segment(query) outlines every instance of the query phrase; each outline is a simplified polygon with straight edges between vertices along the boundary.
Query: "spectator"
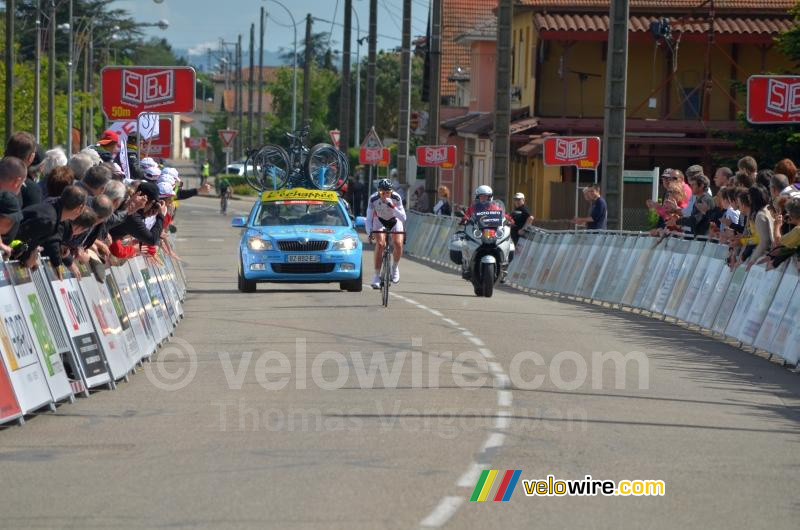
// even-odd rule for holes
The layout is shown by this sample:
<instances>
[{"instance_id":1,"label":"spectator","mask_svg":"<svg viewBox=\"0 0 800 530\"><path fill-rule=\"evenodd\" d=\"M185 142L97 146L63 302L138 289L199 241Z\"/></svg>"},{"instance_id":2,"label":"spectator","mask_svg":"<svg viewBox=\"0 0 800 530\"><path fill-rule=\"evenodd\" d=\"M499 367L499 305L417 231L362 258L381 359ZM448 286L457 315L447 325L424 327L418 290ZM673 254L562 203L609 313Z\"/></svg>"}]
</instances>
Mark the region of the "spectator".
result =
<instances>
[{"instance_id":1,"label":"spectator","mask_svg":"<svg viewBox=\"0 0 800 530\"><path fill-rule=\"evenodd\" d=\"M663 228L668 220L676 210L683 210L688 204L689 197L691 196L691 188L686 185L682 180L682 171L667 168L663 171L661 176L662 180L662 185L665 190L662 206L652 200L647 200L646 205L650 208L656 210L660 218L659 223L659 228Z\"/></svg>"},{"instance_id":2,"label":"spectator","mask_svg":"<svg viewBox=\"0 0 800 530\"><path fill-rule=\"evenodd\" d=\"M89 169L95 165L90 156L84 153L77 153L70 158L68 165L72 170L76 179L81 180Z\"/></svg>"},{"instance_id":3,"label":"spectator","mask_svg":"<svg viewBox=\"0 0 800 530\"><path fill-rule=\"evenodd\" d=\"M106 186L111 180L111 172L106 165L97 165L90 168L82 179L77 184L85 189L89 195L93 197L101 194L104 190Z\"/></svg>"},{"instance_id":4,"label":"spectator","mask_svg":"<svg viewBox=\"0 0 800 530\"><path fill-rule=\"evenodd\" d=\"M793 161L787 158L779 161L776 165L774 169L774 173L779 174L785 175L788 179L790 184L798 182L798 171Z\"/></svg>"},{"instance_id":5,"label":"spectator","mask_svg":"<svg viewBox=\"0 0 800 530\"><path fill-rule=\"evenodd\" d=\"M38 183L43 199L47 197L47 176L57 167L66 166L68 161L65 151L60 147L56 147L45 152L45 156L42 162L39 166L39 170L42 177Z\"/></svg>"},{"instance_id":6,"label":"spectator","mask_svg":"<svg viewBox=\"0 0 800 530\"><path fill-rule=\"evenodd\" d=\"M745 156L740 159L737 164L738 170L743 172L747 174L749 178L751 178L754 183L756 178L758 169L758 165L755 159L751 156Z\"/></svg>"},{"instance_id":7,"label":"spectator","mask_svg":"<svg viewBox=\"0 0 800 530\"><path fill-rule=\"evenodd\" d=\"M53 169L46 177L46 197L60 197L64 189L74 183L75 177L72 169L68 166L61 166Z\"/></svg>"},{"instance_id":8,"label":"spectator","mask_svg":"<svg viewBox=\"0 0 800 530\"><path fill-rule=\"evenodd\" d=\"M41 202L41 192L35 180L35 170L32 174L28 169L32 166L37 155L37 144L35 138L30 133L24 132L15 132L8 140L5 151L5 156L13 156L19 158L26 167L26 178L23 182L21 190L22 207Z\"/></svg>"},{"instance_id":9,"label":"spectator","mask_svg":"<svg viewBox=\"0 0 800 530\"><path fill-rule=\"evenodd\" d=\"M708 212L712 210L714 206L714 201L708 193L710 183L708 178L702 174L693 173L690 179L694 200L690 214L682 216L678 221L677 225L688 227L691 233L695 235L707 235L710 222Z\"/></svg>"},{"instance_id":10,"label":"spectator","mask_svg":"<svg viewBox=\"0 0 800 530\"><path fill-rule=\"evenodd\" d=\"M159 190L157 184L150 182L140 182L135 195L137 199L146 198L144 206L133 213L126 216L124 221L110 230L111 237L115 240L121 239L126 236L132 236L142 243L148 245L157 245L160 239L167 208L165 204L159 200ZM145 221L149 216L154 216L154 222L151 228L147 228Z\"/></svg>"},{"instance_id":11,"label":"spectator","mask_svg":"<svg viewBox=\"0 0 800 530\"><path fill-rule=\"evenodd\" d=\"M800 196L800 191L791 184L787 175L778 173L772 175L769 185L770 194L774 198L783 195L791 198L796 196Z\"/></svg>"},{"instance_id":12,"label":"spectator","mask_svg":"<svg viewBox=\"0 0 800 530\"><path fill-rule=\"evenodd\" d=\"M419 212L426 213L430 212L427 193L425 191L425 184L419 184L416 188L412 195L412 209Z\"/></svg>"},{"instance_id":13,"label":"spectator","mask_svg":"<svg viewBox=\"0 0 800 530\"><path fill-rule=\"evenodd\" d=\"M0 160L0 191L11 191L14 195L19 196L21 188L27 175L27 169L22 160L16 157L10 156L6 156Z\"/></svg>"},{"instance_id":14,"label":"spectator","mask_svg":"<svg viewBox=\"0 0 800 530\"><path fill-rule=\"evenodd\" d=\"M601 197L599 184L593 184L583 189L584 198L591 203L590 213L588 217L577 217L573 219L573 224L585 224L588 230L605 230L607 226L607 205L605 200Z\"/></svg>"},{"instance_id":15,"label":"spectator","mask_svg":"<svg viewBox=\"0 0 800 530\"><path fill-rule=\"evenodd\" d=\"M793 255L800 257L800 230L800 198L790 198L785 205L786 216L792 226L792 230L776 239L775 246L769 253L767 257L760 261L768 263L767 268L770 269L776 267L781 263Z\"/></svg>"},{"instance_id":16,"label":"spectator","mask_svg":"<svg viewBox=\"0 0 800 530\"><path fill-rule=\"evenodd\" d=\"M741 242L744 247L739 258L740 262L745 263L748 269L765 255L773 244L773 216L768 208L769 202L769 196L766 189L756 185L741 193L739 198L741 213L747 222L744 235Z\"/></svg>"},{"instance_id":17,"label":"spectator","mask_svg":"<svg viewBox=\"0 0 800 530\"><path fill-rule=\"evenodd\" d=\"M727 167L721 167L716 170L714 177L714 183L718 190L719 189L726 187L732 184L731 181L733 177L733 173L731 169Z\"/></svg>"},{"instance_id":18,"label":"spectator","mask_svg":"<svg viewBox=\"0 0 800 530\"><path fill-rule=\"evenodd\" d=\"M764 169L757 172L756 179L756 184L765 188L768 189L770 185L771 179L774 174L772 170L768 169Z\"/></svg>"},{"instance_id":19,"label":"spectator","mask_svg":"<svg viewBox=\"0 0 800 530\"><path fill-rule=\"evenodd\" d=\"M726 210L720 221L720 230L725 231L732 225L738 225L740 221L740 211L736 208L737 204L736 188L732 187L726 187L721 189L719 195L721 199L722 207ZM725 218L728 222L724 223Z\"/></svg>"},{"instance_id":20,"label":"spectator","mask_svg":"<svg viewBox=\"0 0 800 530\"><path fill-rule=\"evenodd\" d=\"M42 246L44 255L50 259L52 264L56 267L61 264L61 254L60 249L64 228L63 221L71 221L77 218L84 210L87 200L87 191L73 185L66 188L59 198L33 205L23 209L18 238L28 245L28 249L19 259L29 267L35 267L38 256L37 247Z\"/></svg>"},{"instance_id":21,"label":"spectator","mask_svg":"<svg viewBox=\"0 0 800 530\"><path fill-rule=\"evenodd\" d=\"M98 154L103 162L113 162L117 161L120 150L120 141L119 134L111 129L104 131L101 137L93 148Z\"/></svg>"},{"instance_id":22,"label":"spectator","mask_svg":"<svg viewBox=\"0 0 800 530\"><path fill-rule=\"evenodd\" d=\"M749 188L755 184L756 180L754 175L751 176L749 173L739 170L735 175L734 180L734 184L738 187Z\"/></svg>"},{"instance_id":23,"label":"spectator","mask_svg":"<svg viewBox=\"0 0 800 530\"><path fill-rule=\"evenodd\" d=\"M512 200L513 208L510 214L513 220L513 224L511 226L511 237L516 246L518 241L520 231L534 222L534 219L525 203L525 197L523 193L519 192L514 195Z\"/></svg>"},{"instance_id":24,"label":"spectator","mask_svg":"<svg viewBox=\"0 0 800 530\"><path fill-rule=\"evenodd\" d=\"M452 215L452 210L449 198L450 193L449 190L446 186L440 186L438 189L439 201L435 204L433 209L433 213L437 215L450 216Z\"/></svg>"}]
</instances>

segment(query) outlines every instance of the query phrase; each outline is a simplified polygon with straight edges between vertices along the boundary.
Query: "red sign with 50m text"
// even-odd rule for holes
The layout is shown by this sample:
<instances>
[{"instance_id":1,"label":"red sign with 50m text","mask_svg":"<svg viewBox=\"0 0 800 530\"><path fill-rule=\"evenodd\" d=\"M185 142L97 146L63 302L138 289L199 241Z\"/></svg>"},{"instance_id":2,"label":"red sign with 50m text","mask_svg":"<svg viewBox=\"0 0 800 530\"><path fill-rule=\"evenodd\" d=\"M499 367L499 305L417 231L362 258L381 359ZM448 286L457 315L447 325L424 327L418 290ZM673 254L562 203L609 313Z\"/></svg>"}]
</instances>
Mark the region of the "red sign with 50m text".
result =
<instances>
[{"instance_id":1,"label":"red sign with 50m text","mask_svg":"<svg viewBox=\"0 0 800 530\"><path fill-rule=\"evenodd\" d=\"M135 120L139 114L146 112L167 113L186 113L194 111L195 101L195 70L190 67L105 67L101 73L102 99L102 109L109 120Z\"/></svg>"},{"instance_id":2,"label":"red sign with 50m text","mask_svg":"<svg viewBox=\"0 0 800 530\"><path fill-rule=\"evenodd\" d=\"M574 166L580 169L596 169L599 163L601 154L600 145L600 138L596 137L565 137L553 136L544 139L544 164L550 166Z\"/></svg>"}]
</instances>

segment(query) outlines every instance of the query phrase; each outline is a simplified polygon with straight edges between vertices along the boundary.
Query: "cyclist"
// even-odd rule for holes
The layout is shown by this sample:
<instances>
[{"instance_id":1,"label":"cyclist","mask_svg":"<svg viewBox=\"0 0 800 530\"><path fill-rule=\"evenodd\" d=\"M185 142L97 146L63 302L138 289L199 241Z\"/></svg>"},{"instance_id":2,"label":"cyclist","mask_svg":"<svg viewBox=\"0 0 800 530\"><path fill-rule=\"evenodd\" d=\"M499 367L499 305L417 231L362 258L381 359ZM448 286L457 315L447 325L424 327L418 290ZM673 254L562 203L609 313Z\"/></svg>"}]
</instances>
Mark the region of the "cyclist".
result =
<instances>
[{"instance_id":1,"label":"cyclist","mask_svg":"<svg viewBox=\"0 0 800 530\"><path fill-rule=\"evenodd\" d=\"M386 232L392 232L394 266L391 272L393 284L399 282L400 277L398 264L402 255L404 234L399 232L404 232L404 223L407 217L400 196L394 191L392 183L387 179L381 179L377 184L378 191L371 196L368 201L366 217L366 228L370 241L375 241L374 263L375 271L371 285L373 289L380 289L380 274L383 253L386 245Z\"/></svg>"},{"instance_id":2,"label":"cyclist","mask_svg":"<svg viewBox=\"0 0 800 530\"><path fill-rule=\"evenodd\" d=\"M229 182L226 178L222 178L219 184L220 196L220 212L222 215L226 215L228 199L232 196L232 190Z\"/></svg>"}]
</instances>

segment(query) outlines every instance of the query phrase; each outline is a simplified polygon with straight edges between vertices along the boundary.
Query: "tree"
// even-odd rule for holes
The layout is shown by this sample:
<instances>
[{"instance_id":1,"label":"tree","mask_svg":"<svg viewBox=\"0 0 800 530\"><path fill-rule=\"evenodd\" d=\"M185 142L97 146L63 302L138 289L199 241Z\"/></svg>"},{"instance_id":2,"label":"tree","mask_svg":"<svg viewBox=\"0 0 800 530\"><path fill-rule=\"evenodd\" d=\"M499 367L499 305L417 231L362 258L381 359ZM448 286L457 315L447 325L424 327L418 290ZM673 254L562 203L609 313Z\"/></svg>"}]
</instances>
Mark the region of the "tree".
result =
<instances>
[{"instance_id":1,"label":"tree","mask_svg":"<svg viewBox=\"0 0 800 530\"><path fill-rule=\"evenodd\" d=\"M334 65L334 57L338 55L338 51L334 49L337 41L329 40L329 34L325 32L311 33L311 51L313 62L317 67L337 71ZM305 43L304 39L299 43L297 54L297 64L299 68L303 68L305 64ZM293 64L293 49L281 47L279 50L280 56L287 64Z\"/></svg>"},{"instance_id":2,"label":"tree","mask_svg":"<svg viewBox=\"0 0 800 530\"><path fill-rule=\"evenodd\" d=\"M172 48L165 38L160 38L154 37L149 40L142 43L134 49L131 59L131 64L144 65L173 66L184 66L188 64L185 59L177 57L173 51Z\"/></svg>"}]
</instances>

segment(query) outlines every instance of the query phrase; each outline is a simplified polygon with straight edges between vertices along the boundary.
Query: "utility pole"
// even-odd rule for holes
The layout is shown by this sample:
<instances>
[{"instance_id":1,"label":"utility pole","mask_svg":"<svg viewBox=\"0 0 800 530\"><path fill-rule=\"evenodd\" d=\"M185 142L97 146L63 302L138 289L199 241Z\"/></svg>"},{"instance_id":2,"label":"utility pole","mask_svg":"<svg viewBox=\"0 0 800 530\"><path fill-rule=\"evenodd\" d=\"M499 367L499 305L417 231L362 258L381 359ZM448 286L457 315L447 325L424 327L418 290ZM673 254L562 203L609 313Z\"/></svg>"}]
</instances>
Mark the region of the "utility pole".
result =
<instances>
[{"instance_id":1,"label":"utility pole","mask_svg":"<svg viewBox=\"0 0 800 530\"><path fill-rule=\"evenodd\" d=\"M88 49L88 56L87 67L89 71L89 79L88 90L90 98L89 101L89 126L87 139L87 145L94 144L95 138L94 111L95 105L94 82L93 74L94 68L94 62L93 29L94 21L90 19Z\"/></svg>"},{"instance_id":2,"label":"utility pole","mask_svg":"<svg viewBox=\"0 0 800 530\"><path fill-rule=\"evenodd\" d=\"M252 150L253 144L253 135L254 107L253 103L254 81L254 42L255 26L251 22L249 48L249 66L248 89L248 122L247 148Z\"/></svg>"},{"instance_id":3,"label":"utility pole","mask_svg":"<svg viewBox=\"0 0 800 530\"><path fill-rule=\"evenodd\" d=\"M260 25L259 48L259 62L258 85L258 109L257 134L258 142L257 147L263 146L263 85L264 81L263 76L263 55L265 24L265 10L263 6L260 9Z\"/></svg>"},{"instance_id":4,"label":"utility pole","mask_svg":"<svg viewBox=\"0 0 800 530\"><path fill-rule=\"evenodd\" d=\"M312 28L312 15L308 12L306 20L305 48L304 61L303 97L302 120L301 127L305 126L310 117L310 90L312 54L312 44L311 40Z\"/></svg>"},{"instance_id":5,"label":"utility pole","mask_svg":"<svg viewBox=\"0 0 800 530\"><path fill-rule=\"evenodd\" d=\"M512 41L513 0L498 0L497 60L496 91L493 152L494 158L492 171L493 177L492 184L494 195L508 204L508 180L510 165L510 108Z\"/></svg>"},{"instance_id":6,"label":"utility pole","mask_svg":"<svg viewBox=\"0 0 800 530\"><path fill-rule=\"evenodd\" d=\"M611 0L609 20L610 28L609 35L605 95L604 126L602 165L602 186L608 208L608 229L620 231L623 227L623 181L625 146L627 65L628 61L628 34L629 0Z\"/></svg>"},{"instance_id":7,"label":"utility pole","mask_svg":"<svg viewBox=\"0 0 800 530\"><path fill-rule=\"evenodd\" d=\"M54 116L55 112L55 71L56 55L55 50L56 34L56 9L55 0L50 0L50 16L48 30L49 57L48 64L48 137L49 147L52 148L56 145Z\"/></svg>"},{"instance_id":8,"label":"utility pole","mask_svg":"<svg viewBox=\"0 0 800 530\"><path fill-rule=\"evenodd\" d=\"M377 30L377 0L370 0L369 26L368 47L367 86L367 96L365 114L365 130L369 131L375 124L376 118L376 104L375 100L376 80L376 52Z\"/></svg>"},{"instance_id":9,"label":"utility pole","mask_svg":"<svg viewBox=\"0 0 800 530\"><path fill-rule=\"evenodd\" d=\"M235 140L235 151L240 159L242 155L243 120L243 87L242 64L242 35L239 33L236 48L236 73L237 101L235 107L237 110L237 124L238 133Z\"/></svg>"},{"instance_id":10,"label":"utility pole","mask_svg":"<svg viewBox=\"0 0 800 530\"><path fill-rule=\"evenodd\" d=\"M72 128L73 124L73 101L74 79L74 48L73 37L74 33L73 6L73 0L69 0L68 19L69 26L68 41L68 57L67 68L68 72L67 107L67 135L66 144L67 156L71 157L73 153Z\"/></svg>"},{"instance_id":11,"label":"utility pole","mask_svg":"<svg viewBox=\"0 0 800 530\"><path fill-rule=\"evenodd\" d=\"M441 71L441 49L442 13L442 0L432 0L431 9L431 39L428 44L429 64L429 101L428 144L433 145L439 145L439 120L441 98L440 93ZM426 193L432 194L438 185L438 167L429 167L426 172Z\"/></svg>"},{"instance_id":12,"label":"utility pole","mask_svg":"<svg viewBox=\"0 0 800 530\"><path fill-rule=\"evenodd\" d=\"M407 183L407 172L409 148L409 135L410 106L411 56L410 52L411 40L411 0L403 0L402 36L401 47L401 86L399 128L398 165L398 174L401 183Z\"/></svg>"},{"instance_id":13,"label":"utility pole","mask_svg":"<svg viewBox=\"0 0 800 530\"><path fill-rule=\"evenodd\" d=\"M345 0L344 13L344 27L343 40L342 63L342 78L339 123L340 135L340 146L342 146L342 151L347 152L349 147L350 129L350 117L351 91L350 87L351 65L351 55L352 7L352 0Z\"/></svg>"},{"instance_id":14,"label":"utility pole","mask_svg":"<svg viewBox=\"0 0 800 530\"><path fill-rule=\"evenodd\" d=\"M33 133L37 142L42 143L41 135L41 100L40 96L41 86L41 0L37 0L36 4L35 33L35 49L34 53L35 57L33 107Z\"/></svg>"},{"instance_id":15,"label":"utility pole","mask_svg":"<svg viewBox=\"0 0 800 530\"><path fill-rule=\"evenodd\" d=\"M14 107L13 103L14 83L14 31L15 5L15 0L6 0L6 40L5 44L6 48L5 53L6 78L5 93L5 141L13 134L13 129Z\"/></svg>"}]
</instances>

